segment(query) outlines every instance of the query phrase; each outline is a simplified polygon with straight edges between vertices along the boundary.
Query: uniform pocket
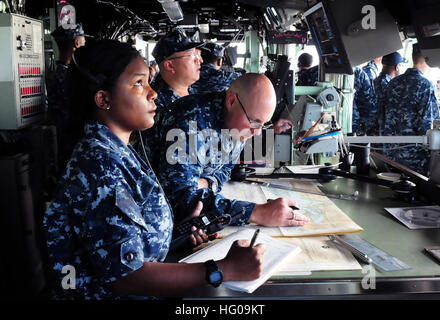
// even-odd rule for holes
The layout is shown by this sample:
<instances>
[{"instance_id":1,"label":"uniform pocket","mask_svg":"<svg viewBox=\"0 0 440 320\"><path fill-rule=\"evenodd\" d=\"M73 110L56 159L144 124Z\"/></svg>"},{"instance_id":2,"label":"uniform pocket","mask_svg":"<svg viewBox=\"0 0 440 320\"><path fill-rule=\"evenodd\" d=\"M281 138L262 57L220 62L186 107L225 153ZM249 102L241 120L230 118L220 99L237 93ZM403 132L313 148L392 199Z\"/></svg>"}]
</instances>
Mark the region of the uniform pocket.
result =
<instances>
[{"instance_id":1,"label":"uniform pocket","mask_svg":"<svg viewBox=\"0 0 440 320\"><path fill-rule=\"evenodd\" d=\"M117 186L115 192L115 205L129 218L149 232L151 232L151 228L147 226L147 225L139 207L129 192L122 186Z\"/></svg>"},{"instance_id":2,"label":"uniform pocket","mask_svg":"<svg viewBox=\"0 0 440 320\"><path fill-rule=\"evenodd\" d=\"M143 266L144 258L144 254L143 252L144 248L144 244L140 236L138 235L122 243L120 249L120 260L122 264L123 264L132 270L136 270Z\"/></svg>"}]
</instances>

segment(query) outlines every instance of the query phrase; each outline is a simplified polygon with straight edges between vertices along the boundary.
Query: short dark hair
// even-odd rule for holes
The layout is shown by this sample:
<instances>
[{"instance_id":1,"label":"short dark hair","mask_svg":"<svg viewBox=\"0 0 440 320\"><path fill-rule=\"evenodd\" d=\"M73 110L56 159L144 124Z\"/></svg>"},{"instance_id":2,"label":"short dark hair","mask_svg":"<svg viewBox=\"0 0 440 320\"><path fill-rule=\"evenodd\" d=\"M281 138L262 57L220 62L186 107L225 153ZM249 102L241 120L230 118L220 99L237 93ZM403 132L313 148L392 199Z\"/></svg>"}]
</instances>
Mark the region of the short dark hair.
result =
<instances>
[{"instance_id":1,"label":"short dark hair","mask_svg":"<svg viewBox=\"0 0 440 320\"><path fill-rule=\"evenodd\" d=\"M74 40L72 39L56 39L55 41L57 45L60 52L64 52L68 50L72 47L74 46Z\"/></svg>"},{"instance_id":2,"label":"short dark hair","mask_svg":"<svg viewBox=\"0 0 440 320\"><path fill-rule=\"evenodd\" d=\"M204 50L202 50L202 54L203 63L209 63L214 64L218 59L223 58L210 54L212 53L209 53Z\"/></svg>"},{"instance_id":3,"label":"short dark hair","mask_svg":"<svg viewBox=\"0 0 440 320\"><path fill-rule=\"evenodd\" d=\"M414 52L412 55L413 62L414 64L421 63L424 61L425 61L425 59L423 55L419 50L418 52Z\"/></svg>"},{"instance_id":4,"label":"short dark hair","mask_svg":"<svg viewBox=\"0 0 440 320\"><path fill-rule=\"evenodd\" d=\"M384 72L388 74L393 71L398 67L396 66L383 65L382 70L382 72Z\"/></svg>"},{"instance_id":5,"label":"short dark hair","mask_svg":"<svg viewBox=\"0 0 440 320\"><path fill-rule=\"evenodd\" d=\"M302 67L308 67L312 65L313 61L313 57L312 55L307 53L304 53L300 55L298 59L298 67L304 66Z\"/></svg>"},{"instance_id":6,"label":"short dark hair","mask_svg":"<svg viewBox=\"0 0 440 320\"><path fill-rule=\"evenodd\" d=\"M131 62L136 58L140 56L139 52L128 43L124 43L114 40L101 40L81 47L74 52L67 76L67 88L69 107L69 131L73 134L81 135L85 122L94 119L97 108L94 98L95 94L100 90L113 91L117 80Z\"/></svg>"}]
</instances>

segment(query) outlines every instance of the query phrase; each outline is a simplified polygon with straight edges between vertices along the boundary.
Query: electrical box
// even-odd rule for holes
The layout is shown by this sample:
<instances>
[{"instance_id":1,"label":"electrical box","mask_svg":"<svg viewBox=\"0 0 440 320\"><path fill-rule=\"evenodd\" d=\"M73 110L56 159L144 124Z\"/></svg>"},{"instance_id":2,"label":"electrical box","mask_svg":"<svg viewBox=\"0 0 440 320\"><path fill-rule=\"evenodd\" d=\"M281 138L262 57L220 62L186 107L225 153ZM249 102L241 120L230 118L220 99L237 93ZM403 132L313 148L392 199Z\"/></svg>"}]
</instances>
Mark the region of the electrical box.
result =
<instances>
[{"instance_id":1,"label":"electrical box","mask_svg":"<svg viewBox=\"0 0 440 320\"><path fill-rule=\"evenodd\" d=\"M0 54L0 130L11 130L20 129L34 123L44 119L45 109L45 78L44 74L45 66L43 25L42 21L19 15L6 13L0 13L0 41L1 45Z\"/></svg>"}]
</instances>

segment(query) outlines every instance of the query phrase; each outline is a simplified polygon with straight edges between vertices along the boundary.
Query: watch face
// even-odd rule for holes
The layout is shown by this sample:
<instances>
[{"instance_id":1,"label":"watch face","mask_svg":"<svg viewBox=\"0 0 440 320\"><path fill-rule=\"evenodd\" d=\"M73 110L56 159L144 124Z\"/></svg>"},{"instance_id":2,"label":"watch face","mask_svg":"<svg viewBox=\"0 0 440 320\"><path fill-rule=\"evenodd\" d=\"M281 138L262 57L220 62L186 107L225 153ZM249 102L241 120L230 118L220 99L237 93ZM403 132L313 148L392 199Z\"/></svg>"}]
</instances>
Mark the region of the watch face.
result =
<instances>
[{"instance_id":1,"label":"watch face","mask_svg":"<svg viewBox=\"0 0 440 320\"><path fill-rule=\"evenodd\" d=\"M221 283L223 276L222 278L222 273L219 271L213 271L215 272L211 272L209 276L210 282L213 284L217 284Z\"/></svg>"}]
</instances>

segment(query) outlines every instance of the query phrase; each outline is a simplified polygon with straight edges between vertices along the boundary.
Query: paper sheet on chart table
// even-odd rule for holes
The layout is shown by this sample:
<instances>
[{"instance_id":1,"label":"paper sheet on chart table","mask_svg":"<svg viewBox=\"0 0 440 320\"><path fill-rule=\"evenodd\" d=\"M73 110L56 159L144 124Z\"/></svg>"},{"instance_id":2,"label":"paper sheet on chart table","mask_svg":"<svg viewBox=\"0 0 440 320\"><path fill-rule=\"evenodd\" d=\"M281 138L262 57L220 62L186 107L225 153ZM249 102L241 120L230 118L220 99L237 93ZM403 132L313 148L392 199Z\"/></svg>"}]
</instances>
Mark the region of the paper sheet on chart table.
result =
<instances>
[{"instance_id":1,"label":"paper sheet on chart table","mask_svg":"<svg viewBox=\"0 0 440 320\"><path fill-rule=\"evenodd\" d=\"M297 255L290 259L279 268L274 274L274 276L287 276L307 274L311 274L312 271L324 271L347 270L361 270L362 268L358 261L353 256L349 251L341 247L336 246L327 236L322 236L320 237L309 237L287 238L280 238L280 240L288 242L301 248L303 250Z\"/></svg>"},{"instance_id":2,"label":"paper sheet on chart table","mask_svg":"<svg viewBox=\"0 0 440 320\"><path fill-rule=\"evenodd\" d=\"M279 240L292 244L301 248L301 252L289 259L277 269L273 276L298 276L309 275L314 271L356 270L362 270L361 266L349 251L344 248L337 246L325 235L320 237L308 237L286 238L279 238ZM200 250L213 244L221 240L217 239L199 246L195 250Z\"/></svg>"},{"instance_id":3,"label":"paper sheet on chart table","mask_svg":"<svg viewBox=\"0 0 440 320\"><path fill-rule=\"evenodd\" d=\"M260 234L255 243L256 245L261 243L265 245L266 247L265 253L263 259L262 271L261 275L258 279L250 281L230 281L224 282L221 284L229 289L251 293L261 285L280 267L290 259L296 255L301 251L301 248L290 243L262 234ZM179 261L179 262L192 263L197 263L204 262L211 259L216 260L221 260L227 255L233 242L237 240L250 240L253 236L253 231L245 229L230 235L202 249Z\"/></svg>"},{"instance_id":4,"label":"paper sheet on chart table","mask_svg":"<svg viewBox=\"0 0 440 320\"><path fill-rule=\"evenodd\" d=\"M291 172L297 174L318 174L320 168L332 168L336 167L341 163L336 163L338 164L326 165L303 165L287 166L283 167L285 168Z\"/></svg>"},{"instance_id":5,"label":"paper sheet on chart table","mask_svg":"<svg viewBox=\"0 0 440 320\"><path fill-rule=\"evenodd\" d=\"M337 234L354 233L364 230L351 219L331 201L328 197L319 195L275 188L237 182L228 182L223 187L221 193L225 198L254 202L258 204L266 203L268 199L275 199L281 197L286 197L296 200L299 208L299 212L305 215L312 220L304 226L294 227L263 227L251 224L239 227L233 226L229 226L219 232L219 237L223 237L238 230L245 228L249 228L253 229L260 228L262 232L271 236L278 237L288 237L317 236ZM291 179L275 180L265 179L271 183L303 190L310 190L316 192L320 192L315 183L308 181L300 181Z\"/></svg>"}]
</instances>

